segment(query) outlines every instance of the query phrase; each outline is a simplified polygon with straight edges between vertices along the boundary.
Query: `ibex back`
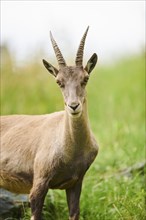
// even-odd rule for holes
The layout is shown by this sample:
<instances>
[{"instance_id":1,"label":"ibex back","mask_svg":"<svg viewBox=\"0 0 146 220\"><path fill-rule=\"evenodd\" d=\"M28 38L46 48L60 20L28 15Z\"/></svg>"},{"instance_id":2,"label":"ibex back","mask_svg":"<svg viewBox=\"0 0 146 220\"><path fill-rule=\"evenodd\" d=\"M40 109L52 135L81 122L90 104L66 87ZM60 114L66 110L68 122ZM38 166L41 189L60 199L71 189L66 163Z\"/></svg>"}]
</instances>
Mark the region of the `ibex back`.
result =
<instances>
[{"instance_id":1,"label":"ibex back","mask_svg":"<svg viewBox=\"0 0 146 220\"><path fill-rule=\"evenodd\" d=\"M69 210L69 220L79 220L79 203L83 177L96 156L98 151L98 147L89 125L87 109L86 96L85 88L91 72L95 66L97 61L97 55L93 54L84 69L83 64L83 55L84 45L88 29L88 27L81 40L76 57L76 66L67 66L59 48L51 33L50 34L51 40L59 66L59 70L43 59L44 67L55 77L56 81L60 87L64 98L65 106L65 110L63 111L45 115L22 115L2 116L1 119L1 174L0 172L1 187L13 192L20 193L28 193L29 195L32 214L31 220L40 220L44 201L48 189L66 189L67 202Z\"/></svg>"}]
</instances>

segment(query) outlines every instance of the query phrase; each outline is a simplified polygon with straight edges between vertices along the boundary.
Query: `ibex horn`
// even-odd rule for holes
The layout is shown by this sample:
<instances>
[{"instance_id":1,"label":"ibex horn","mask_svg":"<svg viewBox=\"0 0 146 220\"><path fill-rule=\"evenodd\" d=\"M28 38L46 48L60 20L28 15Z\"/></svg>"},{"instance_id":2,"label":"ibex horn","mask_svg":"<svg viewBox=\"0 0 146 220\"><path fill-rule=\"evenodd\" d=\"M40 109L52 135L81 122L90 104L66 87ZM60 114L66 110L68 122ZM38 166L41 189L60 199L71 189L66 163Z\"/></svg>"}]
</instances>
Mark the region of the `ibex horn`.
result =
<instances>
[{"instance_id":1,"label":"ibex horn","mask_svg":"<svg viewBox=\"0 0 146 220\"><path fill-rule=\"evenodd\" d=\"M84 47L86 37L88 32L89 26L88 26L81 40L77 53L75 62L76 64L76 66L82 66L83 61L83 57Z\"/></svg>"},{"instance_id":2,"label":"ibex horn","mask_svg":"<svg viewBox=\"0 0 146 220\"><path fill-rule=\"evenodd\" d=\"M59 65L59 67L63 67L66 66L66 63L58 46L52 35L51 30L50 33L50 37L54 51Z\"/></svg>"}]
</instances>

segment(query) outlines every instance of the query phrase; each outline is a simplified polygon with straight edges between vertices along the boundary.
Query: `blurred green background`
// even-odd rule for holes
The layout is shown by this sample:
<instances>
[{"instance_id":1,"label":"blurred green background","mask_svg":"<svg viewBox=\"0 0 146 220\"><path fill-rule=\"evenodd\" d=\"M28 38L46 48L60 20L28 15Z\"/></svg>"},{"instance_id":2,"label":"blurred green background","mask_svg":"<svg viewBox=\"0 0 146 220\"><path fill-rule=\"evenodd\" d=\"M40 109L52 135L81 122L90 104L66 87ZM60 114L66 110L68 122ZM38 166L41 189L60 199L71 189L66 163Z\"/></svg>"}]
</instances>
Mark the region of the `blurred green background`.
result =
<instances>
[{"instance_id":1,"label":"blurred green background","mask_svg":"<svg viewBox=\"0 0 146 220\"><path fill-rule=\"evenodd\" d=\"M100 148L98 156L85 176L81 198L81 220L115 220L119 219L123 220L144 220L146 216L145 214L144 199L145 194L144 189L144 177L142 169L137 169L137 165L145 160L144 141L144 135L145 129L144 125L145 115L145 110L144 105L145 99L145 53L139 54L120 59L114 63L102 65L97 64L96 68L92 73L87 88L89 116L92 129L99 143ZM45 114L64 109L62 96L60 90L56 84L54 78L47 72L42 63L40 55L36 59L27 60L23 65L18 66L14 55L10 51L7 45L1 45L2 56L1 63L1 115L14 114ZM66 200L64 191L54 190L50 190L46 200L43 213L45 219L60 220L66 220L68 215ZM24 208L24 219L29 219L30 211L31 210ZM130 173L129 168L134 165L135 167Z\"/></svg>"}]
</instances>

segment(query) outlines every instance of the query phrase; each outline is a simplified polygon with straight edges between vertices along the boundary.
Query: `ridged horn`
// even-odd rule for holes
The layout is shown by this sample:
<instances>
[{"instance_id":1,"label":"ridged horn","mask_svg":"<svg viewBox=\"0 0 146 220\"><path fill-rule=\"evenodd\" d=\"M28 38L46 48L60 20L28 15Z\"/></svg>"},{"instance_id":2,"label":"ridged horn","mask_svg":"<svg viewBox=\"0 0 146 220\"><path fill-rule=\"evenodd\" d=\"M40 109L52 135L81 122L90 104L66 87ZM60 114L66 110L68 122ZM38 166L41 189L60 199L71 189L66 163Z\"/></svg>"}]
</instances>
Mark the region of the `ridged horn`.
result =
<instances>
[{"instance_id":1,"label":"ridged horn","mask_svg":"<svg viewBox=\"0 0 146 220\"><path fill-rule=\"evenodd\" d=\"M54 39L52 34L50 30L50 37L54 51L58 62L59 67L65 67L66 65L66 63L58 46L55 40Z\"/></svg>"},{"instance_id":2,"label":"ridged horn","mask_svg":"<svg viewBox=\"0 0 146 220\"><path fill-rule=\"evenodd\" d=\"M83 60L84 47L85 41L89 28L89 26L88 26L81 40L77 53L75 62L76 64L76 66L82 66Z\"/></svg>"}]
</instances>

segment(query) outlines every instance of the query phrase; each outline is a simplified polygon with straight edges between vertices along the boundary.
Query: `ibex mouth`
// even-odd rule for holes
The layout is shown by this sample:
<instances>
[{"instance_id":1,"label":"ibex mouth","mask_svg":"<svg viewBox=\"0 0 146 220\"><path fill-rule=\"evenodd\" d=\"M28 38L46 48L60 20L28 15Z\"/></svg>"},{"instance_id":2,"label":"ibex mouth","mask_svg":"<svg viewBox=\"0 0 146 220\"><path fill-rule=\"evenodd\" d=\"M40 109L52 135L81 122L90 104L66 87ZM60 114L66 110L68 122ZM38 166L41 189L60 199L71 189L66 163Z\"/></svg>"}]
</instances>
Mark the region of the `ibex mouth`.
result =
<instances>
[{"instance_id":1,"label":"ibex mouth","mask_svg":"<svg viewBox=\"0 0 146 220\"><path fill-rule=\"evenodd\" d=\"M81 112L73 112L75 113L70 113L70 116L73 118L77 118L81 116Z\"/></svg>"},{"instance_id":2,"label":"ibex mouth","mask_svg":"<svg viewBox=\"0 0 146 220\"><path fill-rule=\"evenodd\" d=\"M72 113L72 115L77 115L81 113L79 112L75 113Z\"/></svg>"},{"instance_id":3,"label":"ibex mouth","mask_svg":"<svg viewBox=\"0 0 146 220\"><path fill-rule=\"evenodd\" d=\"M70 116L73 117L79 117L80 116L82 112L82 108L80 104L77 105L73 107L74 106L71 106L67 105L67 110Z\"/></svg>"}]
</instances>

